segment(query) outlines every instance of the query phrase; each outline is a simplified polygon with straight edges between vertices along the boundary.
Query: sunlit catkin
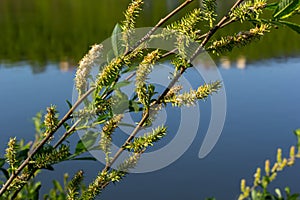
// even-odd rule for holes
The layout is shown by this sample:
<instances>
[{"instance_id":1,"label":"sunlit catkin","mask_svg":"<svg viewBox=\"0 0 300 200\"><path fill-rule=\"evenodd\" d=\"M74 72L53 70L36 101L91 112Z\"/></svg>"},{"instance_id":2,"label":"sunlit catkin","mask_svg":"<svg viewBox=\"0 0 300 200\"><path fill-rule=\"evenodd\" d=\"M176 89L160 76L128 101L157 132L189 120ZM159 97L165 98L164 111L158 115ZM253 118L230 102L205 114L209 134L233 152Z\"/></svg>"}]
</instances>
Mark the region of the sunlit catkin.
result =
<instances>
[{"instance_id":1,"label":"sunlit catkin","mask_svg":"<svg viewBox=\"0 0 300 200\"><path fill-rule=\"evenodd\" d=\"M289 166L293 165L295 161L295 146L291 146L290 149L290 157L287 164Z\"/></svg>"},{"instance_id":2,"label":"sunlit catkin","mask_svg":"<svg viewBox=\"0 0 300 200\"><path fill-rule=\"evenodd\" d=\"M268 177L270 173L270 162L271 161L267 160L265 162L265 172Z\"/></svg>"},{"instance_id":3,"label":"sunlit catkin","mask_svg":"<svg viewBox=\"0 0 300 200\"><path fill-rule=\"evenodd\" d=\"M277 153L277 163L281 163L282 161L282 149L278 148Z\"/></svg>"},{"instance_id":4,"label":"sunlit catkin","mask_svg":"<svg viewBox=\"0 0 300 200\"><path fill-rule=\"evenodd\" d=\"M261 169L259 168L257 168L256 173L254 175L254 186L256 186L260 184L261 174Z\"/></svg>"},{"instance_id":5,"label":"sunlit catkin","mask_svg":"<svg viewBox=\"0 0 300 200\"><path fill-rule=\"evenodd\" d=\"M16 145L16 138L14 137L15 138L10 138L9 142L8 143L8 148L6 148L6 153L5 155L6 159L10 166L10 168L13 174L14 172L15 171L17 166L15 166L17 162L16 155L16 149L15 151Z\"/></svg>"},{"instance_id":6,"label":"sunlit catkin","mask_svg":"<svg viewBox=\"0 0 300 200\"><path fill-rule=\"evenodd\" d=\"M83 57L79 63L78 70L77 68L75 79L75 85L78 92L78 95L79 97L83 95L86 90L88 86L88 82L87 80L90 74L92 68L96 66L100 65L101 53L103 46L102 44L97 44L93 45L87 54Z\"/></svg>"}]
</instances>

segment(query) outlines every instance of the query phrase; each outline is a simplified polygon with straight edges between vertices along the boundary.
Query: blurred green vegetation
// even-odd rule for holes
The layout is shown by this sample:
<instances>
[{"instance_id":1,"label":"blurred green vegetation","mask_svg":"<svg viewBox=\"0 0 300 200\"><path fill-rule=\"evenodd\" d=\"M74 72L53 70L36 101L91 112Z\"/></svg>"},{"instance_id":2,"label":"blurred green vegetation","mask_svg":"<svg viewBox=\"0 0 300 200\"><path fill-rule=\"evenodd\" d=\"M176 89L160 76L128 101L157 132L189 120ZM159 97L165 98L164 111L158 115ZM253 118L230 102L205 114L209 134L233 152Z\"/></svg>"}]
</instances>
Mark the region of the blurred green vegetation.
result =
<instances>
[{"instance_id":1,"label":"blurred green vegetation","mask_svg":"<svg viewBox=\"0 0 300 200\"><path fill-rule=\"evenodd\" d=\"M62 0L28 0L24 1L20 0L0 0L0 61L6 63L14 63L22 61L26 61L40 65L50 62L58 62L65 61L77 63L91 45L100 42L109 37L115 24L123 19L123 13L130 0ZM279 28L279 29L265 36L264 40L250 45L248 48L239 49L234 51L227 56L230 58L235 58L240 55L244 55L249 60L253 61L275 57L290 56L294 56L299 55L300 50L299 35L287 29ZM172 0L145 0L145 10L138 22L138 27L148 26L152 26L162 17L182 1ZM219 1L221 6L220 13L224 12L234 1ZM224 29L223 34L242 30L238 24ZM199 5L201 1L195 1L189 9ZM188 10L186 9L180 13L183 14Z\"/></svg>"}]
</instances>

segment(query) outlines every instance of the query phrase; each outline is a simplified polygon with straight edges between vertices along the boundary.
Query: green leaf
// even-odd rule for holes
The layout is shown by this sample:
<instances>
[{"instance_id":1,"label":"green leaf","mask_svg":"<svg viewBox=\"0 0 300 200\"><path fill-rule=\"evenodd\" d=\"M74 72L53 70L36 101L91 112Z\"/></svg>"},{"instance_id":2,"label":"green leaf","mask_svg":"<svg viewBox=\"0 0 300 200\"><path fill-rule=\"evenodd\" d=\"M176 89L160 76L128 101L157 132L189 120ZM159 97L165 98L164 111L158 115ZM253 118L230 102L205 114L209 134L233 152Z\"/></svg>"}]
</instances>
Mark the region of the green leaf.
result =
<instances>
[{"instance_id":1,"label":"green leaf","mask_svg":"<svg viewBox=\"0 0 300 200\"><path fill-rule=\"evenodd\" d=\"M298 24L286 21L280 21L278 22L284 25L285 25L299 34L300 34L300 25Z\"/></svg>"},{"instance_id":2,"label":"green leaf","mask_svg":"<svg viewBox=\"0 0 300 200\"><path fill-rule=\"evenodd\" d=\"M272 10L273 11L277 8L278 4L278 2L274 2L276 3L271 3L267 4L265 8L268 10Z\"/></svg>"},{"instance_id":3,"label":"green leaf","mask_svg":"<svg viewBox=\"0 0 300 200\"><path fill-rule=\"evenodd\" d=\"M139 106L139 103L133 100L130 100L129 103L129 112L138 112L143 110L143 108Z\"/></svg>"},{"instance_id":4,"label":"green leaf","mask_svg":"<svg viewBox=\"0 0 300 200\"><path fill-rule=\"evenodd\" d=\"M129 107L129 103L128 96L123 92L119 89L115 89L115 92L112 98L114 102L112 106L112 110L114 114L123 114Z\"/></svg>"},{"instance_id":5,"label":"green leaf","mask_svg":"<svg viewBox=\"0 0 300 200\"><path fill-rule=\"evenodd\" d=\"M83 139L79 140L76 146L75 151L75 155L78 155L87 151L92 147L93 147L93 146L97 140L98 134L97 132L89 131L81 138Z\"/></svg>"},{"instance_id":6,"label":"green leaf","mask_svg":"<svg viewBox=\"0 0 300 200\"><path fill-rule=\"evenodd\" d=\"M62 187L60 183L56 180L53 180L53 184L55 189L56 189L60 192L64 192Z\"/></svg>"},{"instance_id":7,"label":"green leaf","mask_svg":"<svg viewBox=\"0 0 300 200\"><path fill-rule=\"evenodd\" d=\"M113 49L112 49L108 51L106 55L106 59L107 63L110 63L115 57Z\"/></svg>"},{"instance_id":8,"label":"green leaf","mask_svg":"<svg viewBox=\"0 0 300 200\"><path fill-rule=\"evenodd\" d=\"M125 74L126 73L135 71L137 67L137 65L132 64L134 65L129 66L121 72L123 73L121 74Z\"/></svg>"},{"instance_id":9,"label":"green leaf","mask_svg":"<svg viewBox=\"0 0 300 200\"><path fill-rule=\"evenodd\" d=\"M289 195L290 197L290 188L289 187L285 187L284 189L288 197Z\"/></svg>"},{"instance_id":10,"label":"green leaf","mask_svg":"<svg viewBox=\"0 0 300 200\"><path fill-rule=\"evenodd\" d=\"M5 163L5 159L4 158L0 158L0 169Z\"/></svg>"},{"instance_id":11,"label":"green leaf","mask_svg":"<svg viewBox=\"0 0 300 200\"><path fill-rule=\"evenodd\" d=\"M37 113L35 117L32 118L34 124L35 130L38 135L42 134L43 131L41 130L44 128L44 124L42 122L43 112L41 111Z\"/></svg>"},{"instance_id":12,"label":"green leaf","mask_svg":"<svg viewBox=\"0 0 300 200\"><path fill-rule=\"evenodd\" d=\"M300 137L300 129L298 129L294 131L294 134L298 137Z\"/></svg>"},{"instance_id":13,"label":"green leaf","mask_svg":"<svg viewBox=\"0 0 300 200\"><path fill-rule=\"evenodd\" d=\"M6 178L6 179L10 179L8 178L10 177L8 171L5 169L4 168L0 168L0 172L1 170L2 172Z\"/></svg>"},{"instance_id":14,"label":"green leaf","mask_svg":"<svg viewBox=\"0 0 300 200\"><path fill-rule=\"evenodd\" d=\"M64 127L67 131L71 128L69 124L65 122L64 124L63 122L63 125Z\"/></svg>"},{"instance_id":15,"label":"green leaf","mask_svg":"<svg viewBox=\"0 0 300 200\"><path fill-rule=\"evenodd\" d=\"M298 194L294 194L290 196L286 199L289 200L299 200L299 198L298 198L300 195Z\"/></svg>"},{"instance_id":16,"label":"green leaf","mask_svg":"<svg viewBox=\"0 0 300 200\"><path fill-rule=\"evenodd\" d=\"M120 126L122 126L134 128L137 126L127 123L124 123L120 122L119 125Z\"/></svg>"},{"instance_id":17,"label":"green leaf","mask_svg":"<svg viewBox=\"0 0 300 200\"><path fill-rule=\"evenodd\" d=\"M26 159L28 154L29 148L28 149L24 149L17 152L16 156L17 160L21 161L22 160Z\"/></svg>"},{"instance_id":18,"label":"green leaf","mask_svg":"<svg viewBox=\"0 0 300 200\"><path fill-rule=\"evenodd\" d=\"M71 160L88 160L97 161L97 159L93 157L80 157L78 158L71 158Z\"/></svg>"},{"instance_id":19,"label":"green leaf","mask_svg":"<svg viewBox=\"0 0 300 200\"><path fill-rule=\"evenodd\" d=\"M260 199L259 198L260 195L258 194L260 193L255 190L252 190L251 193L251 198L254 200Z\"/></svg>"},{"instance_id":20,"label":"green leaf","mask_svg":"<svg viewBox=\"0 0 300 200\"><path fill-rule=\"evenodd\" d=\"M280 189L276 188L275 191L275 192L279 198L282 198L282 195Z\"/></svg>"},{"instance_id":21,"label":"green leaf","mask_svg":"<svg viewBox=\"0 0 300 200\"><path fill-rule=\"evenodd\" d=\"M69 109L73 108L72 107L72 105L70 101L68 100L66 100L66 102L68 105Z\"/></svg>"},{"instance_id":22,"label":"green leaf","mask_svg":"<svg viewBox=\"0 0 300 200\"><path fill-rule=\"evenodd\" d=\"M51 165L47 165L47 166L42 169L45 169L50 171L54 171L54 169Z\"/></svg>"},{"instance_id":23,"label":"green leaf","mask_svg":"<svg viewBox=\"0 0 300 200\"><path fill-rule=\"evenodd\" d=\"M130 85L131 81L123 80L125 81L121 81L117 83L116 83L113 89L118 89L122 87L124 87L128 85Z\"/></svg>"},{"instance_id":24,"label":"green leaf","mask_svg":"<svg viewBox=\"0 0 300 200\"><path fill-rule=\"evenodd\" d=\"M124 52L124 47L122 41L122 31L121 26L117 23L115 26L113 31L112 34L111 38L112 46L115 57L117 57L123 54Z\"/></svg>"},{"instance_id":25,"label":"green leaf","mask_svg":"<svg viewBox=\"0 0 300 200\"><path fill-rule=\"evenodd\" d=\"M31 198L34 200L38 200L39 198L39 191L42 185L41 186L41 182L37 182L34 186L34 187L31 192Z\"/></svg>"},{"instance_id":26,"label":"green leaf","mask_svg":"<svg viewBox=\"0 0 300 200\"><path fill-rule=\"evenodd\" d=\"M289 17L295 13L296 9L300 7L300 0L281 0L278 5L276 10L275 11L273 15L273 18L278 19L284 19Z\"/></svg>"}]
</instances>

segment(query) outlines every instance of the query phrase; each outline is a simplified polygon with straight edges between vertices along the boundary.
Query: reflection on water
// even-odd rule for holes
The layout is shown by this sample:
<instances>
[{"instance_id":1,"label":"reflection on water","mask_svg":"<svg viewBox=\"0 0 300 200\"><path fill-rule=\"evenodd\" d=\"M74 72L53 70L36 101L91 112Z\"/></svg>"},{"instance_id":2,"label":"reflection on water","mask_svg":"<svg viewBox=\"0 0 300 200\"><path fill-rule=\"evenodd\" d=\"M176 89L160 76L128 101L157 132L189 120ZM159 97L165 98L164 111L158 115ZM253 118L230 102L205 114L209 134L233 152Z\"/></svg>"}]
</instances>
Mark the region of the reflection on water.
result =
<instances>
[{"instance_id":1,"label":"reflection on water","mask_svg":"<svg viewBox=\"0 0 300 200\"><path fill-rule=\"evenodd\" d=\"M288 154L289 146L295 144L295 138L291 132L300 126L299 116L300 110L300 93L294 89L300 87L299 68L300 58L281 60L269 60L261 63L247 64L246 59L241 57L235 60L224 59L221 64L229 69L219 67L226 87L228 107L226 122L221 137L212 152L203 160L198 159L199 148L208 127L210 115L210 101L200 102L201 115L200 128L194 142L185 154L173 164L159 171L143 174L131 174L118 184L109 186L104 192L101 199L111 200L123 198L129 195L131 200L140 199L148 200L159 199L203 199L214 195L218 199L236 199L239 191L239 182L242 177L246 178L251 183L256 167L263 166L265 158L274 159L277 148L282 146L284 154ZM0 64L0 89L1 95L0 104L1 138L0 142L1 152L4 152L5 144L12 135L18 138L25 138L27 142L33 139L34 128L31 119L37 112L52 104L56 104L61 113L65 113L67 107L65 100L71 98L75 70L70 70L68 62L54 64L47 64L44 73L34 74L31 67L26 64L19 63L19 67L7 68ZM44 181L42 193L46 192L52 185L52 178L61 179L66 172L72 174L79 169L84 169L87 181L92 179L103 166L97 162L88 162L68 162L55 166L55 171L46 171L37 178ZM283 186L287 183L292 186L292 191L299 191L296 185L298 185L299 163L295 167L288 169L283 175L279 174L276 186ZM167 125L171 129L177 121L176 115L171 115ZM79 138L75 135L71 142L76 142ZM171 131L166 139L173 137Z\"/></svg>"},{"instance_id":2,"label":"reflection on water","mask_svg":"<svg viewBox=\"0 0 300 200\"><path fill-rule=\"evenodd\" d=\"M0 0L0 25L1 29L0 36L0 60L12 63L27 60L38 63L41 66L48 62L58 62L67 60L73 63L77 63L91 45L95 43L99 43L110 36L113 28L115 24L123 19L123 12L130 0L121 0L117 1L105 0L79 0L75 3L71 0L66 0L62 1L58 0L50 1L30 0L26 1L12 0ZM235 51L227 56L233 58L240 56L246 56L248 60L253 60L270 58L276 56L298 55L300 51L300 47L299 40L299 35L287 29L279 29L265 36L263 42L258 42L250 46L246 49ZM158 0L145 0L145 11L138 21L138 27L144 27L153 26L161 18L182 1L168 0L164 1ZM218 1L221 7L219 12L224 13L227 8L231 5L233 1ZM241 31L241 26L238 24L225 29L226 32ZM186 11L199 6L200 1L194 1ZM180 12L181 15L186 12Z\"/></svg>"},{"instance_id":3,"label":"reflection on water","mask_svg":"<svg viewBox=\"0 0 300 200\"><path fill-rule=\"evenodd\" d=\"M226 123L221 137L215 148L210 155L201 161L197 157L200 145L209 122L210 112L209 107L210 101L200 103L201 115L200 129L196 139L188 151L176 162L164 169L152 173L129 175L122 183L115 185L110 185L104 192L102 200L119 199L130 196L131 200L140 199L146 200L159 199L203 199L210 196L214 196L218 199L236 199L239 189L239 181L243 176L251 183L255 167L262 166L266 158L274 158L277 146L287 150L289 145L294 144L295 140L292 131L300 126L299 116L300 110L300 94L294 89L300 86L299 52L300 52L299 36L288 30L280 30L267 34L262 43L261 41L241 50L236 50L220 59L219 64L228 99L228 109ZM71 99L75 69L76 64L92 44L100 42L110 36L114 24L122 19L122 13L130 0L120 0L116 1L106 0L79 0L75 2L71 0L55 0L51 1L31 0L26 1L12 0L0 0L0 90L1 94L0 103L0 132L1 136L0 149L2 153L9 137L25 138L28 142L33 139L34 128L31 119L38 111L43 110L51 104L56 104L62 115L67 109L66 99ZM65 172L72 174L79 169L85 169L87 181L91 179L102 166L97 162L69 162L56 166L53 172L47 171L37 178L46 182L42 189L42 193L46 192L52 184L51 177L60 179ZM158 20L182 1L168 0L146 0L144 13L138 22L138 26L153 26ZM275 184L281 186L288 182L296 192L298 184L294 174L299 175L299 164L289 170ZM222 6L220 13L230 6L231 1L218 1ZM284 60L268 60L267 58L293 56L297 57ZM239 31L240 26L231 26L226 32ZM174 115L167 126L173 127L177 120ZM199 1L195 1L192 6L199 6ZM75 142L79 139L75 137L71 142ZM257 62L261 59L266 62Z\"/></svg>"},{"instance_id":4,"label":"reflection on water","mask_svg":"<svg viewBox=\"0 0 300 200\"><path fill-rule=\"evenodd\" d=\"M233 67L235 67L239 69L245 69L247 65L246 64L247 61L245 56L239 56L236 60L236 61L232 63L232 61L227 57L221 57L219 63L220 61L220 66L225 69L229 69Z\"/></svg>"}]
</instances>

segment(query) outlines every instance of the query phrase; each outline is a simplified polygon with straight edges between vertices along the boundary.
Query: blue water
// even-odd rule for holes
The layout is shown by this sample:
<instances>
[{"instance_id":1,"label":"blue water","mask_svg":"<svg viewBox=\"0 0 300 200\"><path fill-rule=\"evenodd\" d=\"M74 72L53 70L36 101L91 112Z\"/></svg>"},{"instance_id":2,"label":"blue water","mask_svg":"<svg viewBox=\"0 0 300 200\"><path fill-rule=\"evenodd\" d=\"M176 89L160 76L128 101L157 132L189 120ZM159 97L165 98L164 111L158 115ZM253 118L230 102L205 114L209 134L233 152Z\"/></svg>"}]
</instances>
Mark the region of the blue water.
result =
<instances>
[{"instance_id":1,"label":"blue water","mask_svg":"<svg viewBox=\"0 0 300 200\"><path fill-rule=\"evenodd\" d=\"M203 159L198 158L199 149L209 122L210 101L200 103L201 115L200 128L194 142L181 158L167 167L155 172L128 175L124 180L117 184L107 187L100 198L106 200L119 199L141 199L146 200L159 199L202 199L213 196L219 199L236 199L239 193L240 179L245 178L249 184L253 179L253 175L257 167L263 167L265 159L274 160L277 148L282 146L284 154L288 155L290 145L294 145L296 141L292 131L300 126L300 95L299 91L300 83L300 58L270 60L248 64L245 69L237 69L234 63L230 69L220 68L227 95L227 113L225 125L220 138L216 145L209 155ZM1 136L0 149L3 155L6 144L10 137L24 138L28 141L33 139L34 128L31 119L37 112L52 104L56 105L63 115L67 108L65 100L72 97L74 70L61 71L57 64L48 64L44 72L35 74L28 63L20 63L19 66L8 68L4 65L0 65L0 132ZM55 171L46 171L36 178L45 181L41 191L45 193L52 185L51 181L55 178L62 180L62 175L67 172L71 175L78 169L84 169L87 181L92 179L103 166L100 162L69 162L55 166ZM288 183L291 187L293 192L300 192L298 187L300 175L299 168L300 166L298 162L295 166L280 174L272 186L281 187ZM173 121L168 121L168 126L177 123L175 117ZM79 136L75 135L71 141L77 141ZM171 140L173 136L168 136L166 140Z\"/></svg>"}]
</instances>

